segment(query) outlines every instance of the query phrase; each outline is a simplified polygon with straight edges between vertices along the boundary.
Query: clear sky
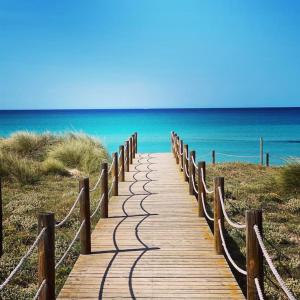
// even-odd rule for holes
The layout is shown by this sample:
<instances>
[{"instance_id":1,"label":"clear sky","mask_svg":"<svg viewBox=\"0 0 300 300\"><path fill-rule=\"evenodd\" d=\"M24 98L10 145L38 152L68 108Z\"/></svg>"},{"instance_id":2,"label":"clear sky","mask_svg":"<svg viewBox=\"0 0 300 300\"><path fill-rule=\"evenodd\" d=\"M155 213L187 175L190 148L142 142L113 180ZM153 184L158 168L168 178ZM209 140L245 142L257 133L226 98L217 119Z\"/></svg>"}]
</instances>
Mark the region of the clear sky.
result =
<instances>
[{"instance_id":1,"label":"clear sky","mask_svg":"<svg viewBox=\"0 0 300 300\"><path fill-rule=\"evenodd\" d=\"M138 108L161 107L241 107L264 106L300 106L300 1L296 0L194 0L53 0L49 1L33 0L0 0L0 109L81 108Z\"/></svg>"}]
</instances>

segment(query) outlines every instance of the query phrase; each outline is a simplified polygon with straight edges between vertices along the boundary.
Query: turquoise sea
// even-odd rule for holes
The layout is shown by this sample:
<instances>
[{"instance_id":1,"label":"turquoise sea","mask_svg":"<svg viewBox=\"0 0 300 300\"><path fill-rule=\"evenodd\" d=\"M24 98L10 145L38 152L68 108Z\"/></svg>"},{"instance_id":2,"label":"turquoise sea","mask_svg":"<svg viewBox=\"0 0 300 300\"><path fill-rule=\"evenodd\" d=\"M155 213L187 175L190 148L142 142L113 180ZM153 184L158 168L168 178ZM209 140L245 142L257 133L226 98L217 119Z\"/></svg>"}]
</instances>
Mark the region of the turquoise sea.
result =
<instances>
[{"instance_id":1,"label":"turquoise sea","mask_svg":"<svg viewBox=\"0 0 300 300\"><path fill-rule=\"evenodd\" d=\"M300 156L300 108L252 108L250 109L159 109L111 110L36 110L0 111L0 136L7 136L16 131L24 130L38 132L48 131L58 133L62 133L67 131L84 132L100 138L108 148L110 152L115 151L119 145L134 131L138 131L139 152L165 152L170 151L170 134L172 130L176 131L185 142L189 144L191 150L196 150L198 159L210 161L212 149L216 151L217 161L241 161L258 162L258 157L242 157L228 156L223 154L246 156L259 156L259 138L264 137L264 151L270 153L270 164L281 164L283 159L290 156Z\"/></svg>"}]
</instances>

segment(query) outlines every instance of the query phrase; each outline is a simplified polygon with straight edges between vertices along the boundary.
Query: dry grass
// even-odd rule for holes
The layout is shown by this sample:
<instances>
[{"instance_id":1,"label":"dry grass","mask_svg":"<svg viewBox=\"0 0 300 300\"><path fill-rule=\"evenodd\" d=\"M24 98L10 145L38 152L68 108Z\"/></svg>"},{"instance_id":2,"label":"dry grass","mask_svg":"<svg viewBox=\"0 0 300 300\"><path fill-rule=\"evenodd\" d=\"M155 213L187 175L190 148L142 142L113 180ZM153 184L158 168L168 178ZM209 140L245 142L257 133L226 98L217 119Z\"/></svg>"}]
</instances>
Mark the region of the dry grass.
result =
<instances>
[{"instance_id":1,"label":"dry grass","mask_svg":"<svg viewBox=\"0 0 300 300\"><path fill-rule=\"evenodd\" d=\"M37 215L39 211L53 211L57 221L61 220L67 213L76 198L78 191L78 177L71 175L70 166L62 157L55 158L53 153L63 153L66 148L68 153L75 158L79 150L86 149L81 154L87 157L78 159L79 163L75 166L79 175L86 175L90 177L91 185L95 183L99 174L100 163L110 159L106 151L99 141L83 135L71 134L60 136L48 135L37 135L29 133L18 133L7 139L0 140L0 172L2 179L2 186L4 221L4 254L0 260L0 283L4 280L19 261L22 256L33 242L37 234ZM0 294L0 299L32 299L37 287L37 256L36 252L26 261L20 272ZM79 213L77 209L63 228L56 231L56 259L60 257L66 249L79 226ZM79 252L79 246L75 242L75 246L57 272L56 280L58 293L72 267ZM91 198L91 210L96 207L100 191L96 191ZM94 162L96 166L92 166Z\"/></svg>"},{"instance_id":2,"label":"dry grass","mask_svg":"<svg viewBox=\"0 0 300 300\"><path fill-rule=\"evenodd\" d=\"M245 210L253 208L259 208L263 210L263 222L265 242L268 249L279 272L283 277L289 287L294 293L296 297L300 297L300 254L299 250L300 246L300 195L298 187L299 179L299 166L289 165L283 168L279 167L262 168L252 164L228 163L226 164L218 164L215 166L209 165L207 172L207 182L212 184L214 176L225 176L225 182L226 208L233 220L245 223L244 218ZM234 254L235 259L243 266L245 262L245 235L239 230L232 228L225 223L229 233L228 242L231 250ZM276 280L271 273L270 269L266 266L265 290L269 299L286 299L276 284ZM244 284L243 280L239 281ZM288 182L289 186L285 186Z\"/></svg>"}]
</instances>

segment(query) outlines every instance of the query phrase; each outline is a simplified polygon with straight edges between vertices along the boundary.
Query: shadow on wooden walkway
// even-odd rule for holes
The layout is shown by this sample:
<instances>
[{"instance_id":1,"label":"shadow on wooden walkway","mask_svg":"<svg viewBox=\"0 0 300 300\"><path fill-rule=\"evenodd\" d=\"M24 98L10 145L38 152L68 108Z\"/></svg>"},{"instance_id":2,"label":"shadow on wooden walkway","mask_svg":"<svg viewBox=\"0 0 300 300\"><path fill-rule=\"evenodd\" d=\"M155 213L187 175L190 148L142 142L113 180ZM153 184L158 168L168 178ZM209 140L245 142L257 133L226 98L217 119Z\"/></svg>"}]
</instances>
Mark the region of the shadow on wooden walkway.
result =
<instances>
[{"instance_id":1,"label":"shadow on wooden walkway","mask_svg":"<svg viewBox=\"0 0 300 300\"><path fill-rule=\"evenodd\" d=\"M215 254L212 235L205 219L197 217L197 203L194 196L189 195L188 186L184 181L171 153L138 154L130 168L130 172L126 173L126 182L119 183L119 196L111 197L109 205L109 218L100 220L92 234L92 255L80 255L61 292L58 299L184 299L245 299L223 255Z\"/></svg>"}]
</instances>

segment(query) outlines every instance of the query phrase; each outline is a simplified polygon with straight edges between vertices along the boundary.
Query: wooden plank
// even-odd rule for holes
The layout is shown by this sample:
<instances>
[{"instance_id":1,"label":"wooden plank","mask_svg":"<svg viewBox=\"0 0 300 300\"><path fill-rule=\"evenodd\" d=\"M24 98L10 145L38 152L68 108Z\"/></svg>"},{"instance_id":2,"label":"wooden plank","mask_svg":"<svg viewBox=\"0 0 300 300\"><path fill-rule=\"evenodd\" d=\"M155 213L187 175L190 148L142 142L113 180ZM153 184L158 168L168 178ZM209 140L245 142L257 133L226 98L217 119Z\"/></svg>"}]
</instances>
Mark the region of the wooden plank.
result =
<instances>
[{"instance_id":1,"label":"wooden plank","mask_svg":"<svg viewBox=\"0 0 300 300\"><path fill-rule=\"evenodd\" d=\"M125 182L119 182L119 196L112 197L109 202L109 217L98 222L92 234L92 255L80 255L60 294L58 299L198 299L245 299L223 255L217 255L214 249L213 237L204 218L199 218L196 198L189 195L189 188L171 154L137 154L133 164L125 176Z\"/></svg>"}]
</instances>

